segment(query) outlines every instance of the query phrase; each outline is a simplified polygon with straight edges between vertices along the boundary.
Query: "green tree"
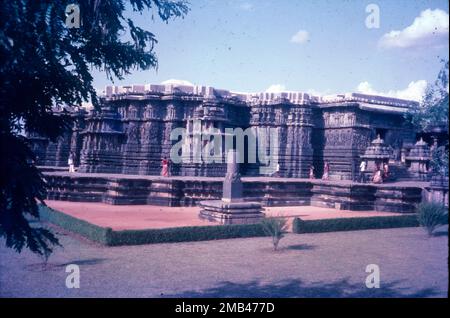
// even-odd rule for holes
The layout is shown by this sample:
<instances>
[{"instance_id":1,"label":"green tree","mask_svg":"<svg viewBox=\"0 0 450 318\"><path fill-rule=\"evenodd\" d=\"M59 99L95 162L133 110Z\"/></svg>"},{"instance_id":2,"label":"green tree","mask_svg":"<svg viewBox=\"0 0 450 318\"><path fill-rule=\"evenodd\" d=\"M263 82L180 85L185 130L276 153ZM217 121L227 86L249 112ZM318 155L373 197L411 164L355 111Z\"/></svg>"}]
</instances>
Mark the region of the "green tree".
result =
<instances>
[{"instance_id":1,"label":"green tree","mask_svg":"<svg viewBox=\"0 0 450 318\"><path fill-rule=\"evenodd\" d=\"M67 105L79 105L84 101L91 101L96 108L100 104L93 86L91 69L104 70L110 80L121 79L135 69L146 70L157 66L157 59L153 49L157 41L154 34L135 25L132 20L125 16L126 8L142 14L158 15L161 20L167 22L174 17L184 17L188 10L187 2L183 0L77 0L10 0L2 2L0 9L0 158L0 237L5 238L7 246L19 252L25 247L38 254L48 257L52 251L52 246L59 243L53 233L47 229L30 225L29 218L38 218L38 202L43 203L46 192L45 182L33 163L35 159L22 132L26 131L55 139L72 124L68 116L56 116L51 108ZM66 8L73 3L78 4L81 23L78 28L69 28L66 22Z\"/></svg>"},{"instance_id":2,"label":"green tree","mask_svg":"<svg viewBox=\"0 0 450 318\"><path fill-rule=\"evenodd\" d=\"M438 74L436 81L427 87L422 101L417 107L412 107L406 115L406 120L420 131L429 132L436 130L445 131L448 135L449 129L449 61L442 61L442 67ZM446 143L434 150L432 154L431 165L434 173L448 176L448 159L449 155L448 148L448 139Z\"/></svg>"}]
</instances>

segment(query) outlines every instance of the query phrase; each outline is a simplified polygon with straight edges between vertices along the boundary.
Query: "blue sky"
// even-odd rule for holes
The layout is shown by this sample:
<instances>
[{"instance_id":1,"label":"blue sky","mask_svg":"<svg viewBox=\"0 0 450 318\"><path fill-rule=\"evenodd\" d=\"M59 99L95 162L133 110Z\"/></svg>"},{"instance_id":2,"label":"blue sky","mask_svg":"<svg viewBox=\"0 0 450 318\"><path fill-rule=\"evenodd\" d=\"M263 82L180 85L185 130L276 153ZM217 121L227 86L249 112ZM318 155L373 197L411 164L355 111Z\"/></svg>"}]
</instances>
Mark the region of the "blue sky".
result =
<instances>
[{"instance_id":1,"label":"blue sky","mask_svg":"<svg viewBox=\"0 0 450 318\"><path fill-rule=\"evenodd\" d=\"M415 96L423 89L425 84L434 81L439 70L441 58L448 59L448 2L444 0L427 1L411 0L365 1L357 0L191 0L189 12L185 18L173 20L166 24L156 19L152 21L150 14L142 15L130 13L136 24L154 32L159 42L156 47L159 64L159 70L137 71L114 84L158 83L170 79L185 80L198 85L207 85L237 91L252 92L270 90L310 91L325 94L356 91L402 97ZM376 4L380 11L380 27L368 29L365 23L367 17L366 6L371 3ZM110 84L102 73L94 72L94 86L100 88Z\"/></svg>"}]
</instances>

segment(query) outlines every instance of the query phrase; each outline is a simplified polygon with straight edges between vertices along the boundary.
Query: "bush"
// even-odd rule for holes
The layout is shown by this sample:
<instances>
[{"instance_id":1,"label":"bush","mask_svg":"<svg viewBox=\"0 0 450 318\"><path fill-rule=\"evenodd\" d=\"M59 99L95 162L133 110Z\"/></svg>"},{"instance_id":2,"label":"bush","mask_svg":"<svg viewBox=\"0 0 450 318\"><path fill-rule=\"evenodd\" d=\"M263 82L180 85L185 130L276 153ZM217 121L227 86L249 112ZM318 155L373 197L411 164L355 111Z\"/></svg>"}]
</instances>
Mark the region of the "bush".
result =
<instances>
[{"instance_id":1,"label":"bush","mask_svg":"<svg viewBox=\"0 0 450 318\"><path fill-rule=\"evenodd\" d=\"M369 217L353 218L341 218L317 220L302 220L299 218L295 218L293 222L293 232L298 234L303 233L320 233L325 232L348 231L358 230L375 229L390 228L413 227L419 226L416 216L412 214L408 215L392 216Z\"/></svg>"},{"instance_id":2,"label":"bush","mask_svg":"<svg viewBox=\"0 0 450 318\"><path fill-rule=\"evenodd\" d=\"M431 236L436 228L437 227L444 224L448 224L448 210L444 205L436 203L431 203L425 202L419 204L416 209L417 213L417 217L419 224L427 230L429 236Z\"/></svg>"},{"instance_id":3,"label":"bush","mask_svg":"<svg viewBox=\"0 0 450 318\"><path fill-rule=\"evenodd\" d=\"M224 239L266 236L261 224L245 224L241 225L228 225L206 226L199 226L183 227L159 229L111 231L110 236L109 245L117 246L120 245L134 245L158 243L166 243L181 242L198 241Z\"/></svg>"},{"instance_id":4,"label":"bush","mask_svg":"<svg viewBox=\"0 0 450 318\"><path fill-rule=\"evenodd\" d=\"M262 220L261 224L266 234L272 237L273 247L274 245L274 250L276 251L280 240L282 239L287 232L287 219L283 217L270 217Z\"/></svg>"},{"instance_id":5,"label":"bush","mask_svg":"<svg viewBox=\"0 0 450 318\"><path fill-rule=\"evenodd\" d=\"M112 231L112 228L104 228L90 223L76 218L58 211L56 211L44 205L39 205L39 212L40 220L48 222L58 226L64 229L81 235L93 241L103 244L108 245L109 236Z\"/></svg>"}]
</instances>

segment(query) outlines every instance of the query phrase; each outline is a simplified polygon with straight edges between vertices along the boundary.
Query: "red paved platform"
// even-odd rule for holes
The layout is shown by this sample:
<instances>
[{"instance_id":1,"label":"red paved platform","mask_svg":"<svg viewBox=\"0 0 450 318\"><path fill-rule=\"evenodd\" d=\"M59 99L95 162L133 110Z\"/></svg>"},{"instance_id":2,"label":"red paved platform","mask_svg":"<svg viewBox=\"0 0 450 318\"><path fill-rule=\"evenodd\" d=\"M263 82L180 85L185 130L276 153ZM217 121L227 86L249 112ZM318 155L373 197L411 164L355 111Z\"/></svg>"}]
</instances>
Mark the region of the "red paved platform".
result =
<instances>
[{"instance_id":1,"label":"red paved platform","mask_svg":"<svg viewBox=\"0 0 450 318\"><path fill-rule=\"evenodd\" d=\"M167 207L148 205L112 205L100 203L71 202L65 201L55 201L47 200L46 203L51 208L60 211L77 218L102 227L109 227L115 230L160 228L165 228L189 226L199 226L218 225L216 223L203 220L198 217L199 207ZM305 220L336 218L401 215L397 213L370 211L351 211L309 206L289 206L285 207L266 207L264 212L269 216L283 216L288 217L291 222L294 217L299 217Z\"/></svg>"}]
</instances>

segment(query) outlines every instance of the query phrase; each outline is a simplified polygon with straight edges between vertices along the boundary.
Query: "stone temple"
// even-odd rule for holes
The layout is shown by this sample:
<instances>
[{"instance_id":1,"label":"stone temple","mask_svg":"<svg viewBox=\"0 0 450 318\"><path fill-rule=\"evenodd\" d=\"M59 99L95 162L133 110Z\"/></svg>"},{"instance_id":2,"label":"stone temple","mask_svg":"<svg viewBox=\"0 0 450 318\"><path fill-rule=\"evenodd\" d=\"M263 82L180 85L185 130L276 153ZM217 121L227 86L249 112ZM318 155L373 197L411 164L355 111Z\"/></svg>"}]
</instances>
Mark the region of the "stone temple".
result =
<instances>
[{"instance_id":1,"label":"stone temple","mask_svg":"<svg viewBox=\"0 0 450 318\"><path fill-rule=\"evenodd\" d=\"M422 156L448 136L444 133L420 134L404 123L404 114L415 102L399 99L353 93L320 97L300 92L264 93L241 94L206 86L159 85L106 86L100 109L88 111L82 108L69 108L70 115L74 118L74 127L55 143L34 134L27 135L50 187L48 196L53 199L106 202L113 204L138 204L191 205L205 199L217 199L221 197L221 182L226 173L227 163L182 162L170 164L170 178L160 178L161 160L165 157L170 158L170 151L176 140L171 140L170 135L175 128L185 128L188 135L196 134L191 123L196 120L204 130L214 128L224 134L227 128L250 128L257 138L266 137L258 142L270 143L269 134L259 134L270 129L276 129L279 137L276 144L279 165L275 176L261 175L260 162L246 162L251 153L244 153L244 162L239 165L239 173L243 176L244 196L267 205L304 205L311 204L356 210L363 209L407 212L413 210L413 205L421 200L423 187L389 187L387 183L380 187L370 184L356 184L348 181L357 179L360 161L367 160L371 168L384 162L389 162L392 181L428 181L428 157ZM71 175L56 167L66 167L70 151L74 153L77 173ZM325 162L329 167L329 182L321 182ZM309 180L309 170L312 165L317 179ZM444 193L444 201L449 197Z\"/></svg>"}]
</instances>

